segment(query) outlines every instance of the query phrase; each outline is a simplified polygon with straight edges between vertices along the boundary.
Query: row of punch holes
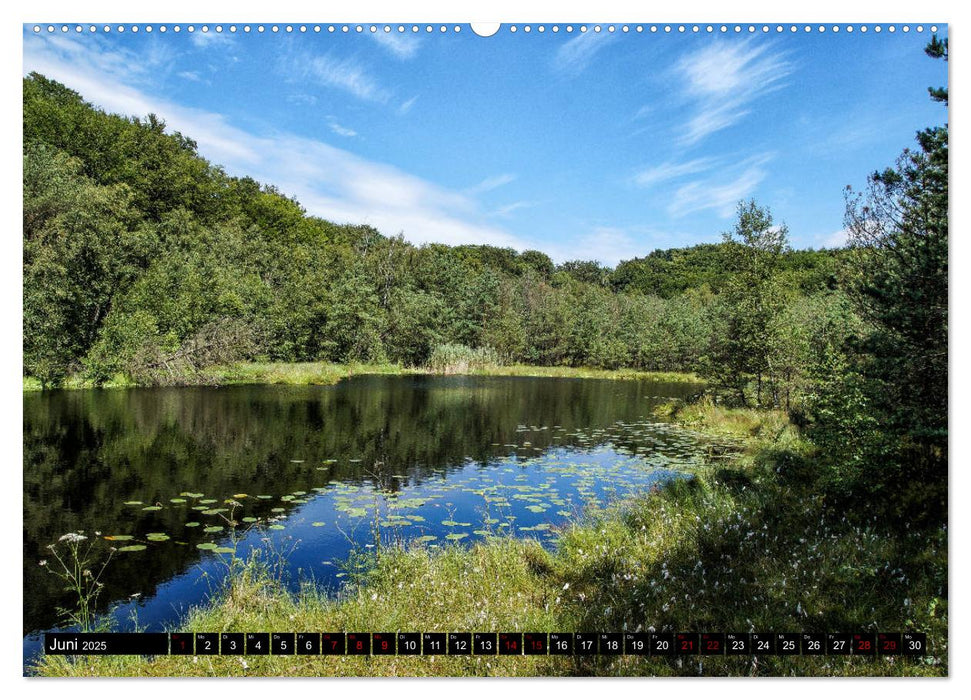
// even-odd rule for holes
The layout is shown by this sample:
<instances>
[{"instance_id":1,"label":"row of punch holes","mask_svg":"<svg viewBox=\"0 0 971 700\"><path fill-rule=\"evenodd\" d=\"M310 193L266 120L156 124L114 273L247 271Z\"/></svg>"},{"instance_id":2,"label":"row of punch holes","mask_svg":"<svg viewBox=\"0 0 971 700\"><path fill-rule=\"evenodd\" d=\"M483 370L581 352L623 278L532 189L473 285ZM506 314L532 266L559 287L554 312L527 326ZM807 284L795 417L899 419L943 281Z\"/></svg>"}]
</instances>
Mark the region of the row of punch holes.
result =
<instances>
[{"instance_id":1,"label":"row of punch holes","mask_svg":"<svg viewBox=\"0 0 971 700\"><path fill-rule=\"evenodd\" d=\"M174 33L186 32L245 33L360 33L393 32L404 33L463 32L463 27L459 25L271 25L213 25L185 25L160 25L156 27L152 25L33 25L34 33L48 32L103 33L145 32ZM569 33L579 32L664 33L739 33L800 32L809 33L869 31L896 33L898 26L838 25L760 25L591 25L523 25L511 24L504 28L510 33ZM901 25L898 30L906 34L911 31L924 32L924 25ZM938 32L937 26L930 26L930 32Z\"/></svg>"}]
</instances>

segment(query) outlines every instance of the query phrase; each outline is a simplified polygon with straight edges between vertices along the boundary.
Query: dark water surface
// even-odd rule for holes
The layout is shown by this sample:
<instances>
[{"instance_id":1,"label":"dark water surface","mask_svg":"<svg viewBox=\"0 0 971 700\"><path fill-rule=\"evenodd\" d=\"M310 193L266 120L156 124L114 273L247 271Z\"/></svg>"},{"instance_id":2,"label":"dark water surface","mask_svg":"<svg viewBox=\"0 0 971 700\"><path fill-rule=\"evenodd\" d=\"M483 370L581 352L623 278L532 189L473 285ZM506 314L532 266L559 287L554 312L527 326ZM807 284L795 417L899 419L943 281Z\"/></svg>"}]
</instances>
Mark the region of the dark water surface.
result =
<instances>
[{"instance_id":1,"label":"dark water surface","mask_svg":"<svg viewBox=\"0 0 971 700\"><path fill-rule=\"evenodd\" d=\"M146 545L143 551L116 552L104 574L99 612L112 611L119 631L131 629L133 612L141 626L157 631L176 624L190 606L206 601L224 568L212 548L230 545L225 520L234 499L242 555L268 537L276 549L288 552L286 566L296 584L297 571L325 586L339 587L350 551L372 548L376 530L385 541L421 538L429 546L470 542L495 532L554 542L557 529L587 508L648 487L700 459L707 447L691 433L651 419L651 408L668 398L688 398L699 386L623 381L494 377L362 376L328 387L257 386L38 392L24 394L24 658L36 651L38 634L60 624L57 607L71 607L72 599L38 561L51 559L47 546L66 533L82 530L105 553L110 546ZM106 536L132 537L108 542Z\"/></svg>"}]
</instances>

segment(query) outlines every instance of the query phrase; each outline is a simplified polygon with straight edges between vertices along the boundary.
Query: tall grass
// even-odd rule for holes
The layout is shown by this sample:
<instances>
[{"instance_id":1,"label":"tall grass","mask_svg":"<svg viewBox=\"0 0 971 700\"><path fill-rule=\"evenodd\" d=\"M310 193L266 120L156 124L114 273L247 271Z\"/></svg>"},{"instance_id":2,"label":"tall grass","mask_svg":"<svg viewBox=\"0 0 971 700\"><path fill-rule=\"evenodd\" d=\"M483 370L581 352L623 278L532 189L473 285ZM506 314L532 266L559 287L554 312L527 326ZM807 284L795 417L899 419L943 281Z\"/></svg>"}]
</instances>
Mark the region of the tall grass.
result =
<instances>
[{"instance_id":1,"label":"tall grass","mask_svg":"<svg viewBox=\"0 0 971 700\"><path fill-rule=\"evenodd\" d=\"M459 344L443 344L435 347L428 360L428 367L430 371L443 374L467 374L479 370L492 370L502 365L500 357L493 349L488 347L472 348Z\"/></svg>"}]
</instances>

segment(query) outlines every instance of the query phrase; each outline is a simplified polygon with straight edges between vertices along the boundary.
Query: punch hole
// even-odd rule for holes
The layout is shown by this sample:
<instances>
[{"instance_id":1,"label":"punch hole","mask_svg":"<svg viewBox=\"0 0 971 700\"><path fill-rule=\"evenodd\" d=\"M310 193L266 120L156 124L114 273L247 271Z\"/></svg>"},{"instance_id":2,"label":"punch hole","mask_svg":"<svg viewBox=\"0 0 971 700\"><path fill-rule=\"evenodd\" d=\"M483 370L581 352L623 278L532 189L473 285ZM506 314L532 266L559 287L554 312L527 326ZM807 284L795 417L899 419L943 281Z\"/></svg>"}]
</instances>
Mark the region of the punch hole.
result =
<instances>
[{"instance_id":1,"label":"punch hole","mask_svg":"<svg viewBox=\"0 0 971 700\"><path fill-rule=\"evenodd\" d=\"M500 23L472 23L471 25L472 32L478 36L483 37L490 37L494 35L499 31L501 27Z\"/></svg>"}]
</instances>

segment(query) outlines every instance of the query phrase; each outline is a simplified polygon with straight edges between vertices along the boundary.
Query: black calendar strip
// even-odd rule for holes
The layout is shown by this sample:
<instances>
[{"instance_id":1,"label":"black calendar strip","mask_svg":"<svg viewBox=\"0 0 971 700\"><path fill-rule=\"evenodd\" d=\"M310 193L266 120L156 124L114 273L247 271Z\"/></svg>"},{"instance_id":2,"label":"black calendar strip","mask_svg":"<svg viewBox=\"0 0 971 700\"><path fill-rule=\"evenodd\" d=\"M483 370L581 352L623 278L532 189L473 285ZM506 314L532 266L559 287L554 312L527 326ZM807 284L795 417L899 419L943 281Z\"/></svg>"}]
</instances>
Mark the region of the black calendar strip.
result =
<instances>
[{"instance_id":1,"label":"black calendar strip","mask_svg":"<svg viewBox=\"0 0 971 700\"><path fill-rule=\"evenodd\" d=\"M883 655L921 656L927 653L926 633L745 633L553 632L449 632L280 632L214 633L48 633L44 635L44 652L53 655L231 655L238 656L341 655L382 656L386 655L517 656L535 655L604 656L735 656L744 655L855 656L872 657Z\"/></svg>"}]
</instances>

